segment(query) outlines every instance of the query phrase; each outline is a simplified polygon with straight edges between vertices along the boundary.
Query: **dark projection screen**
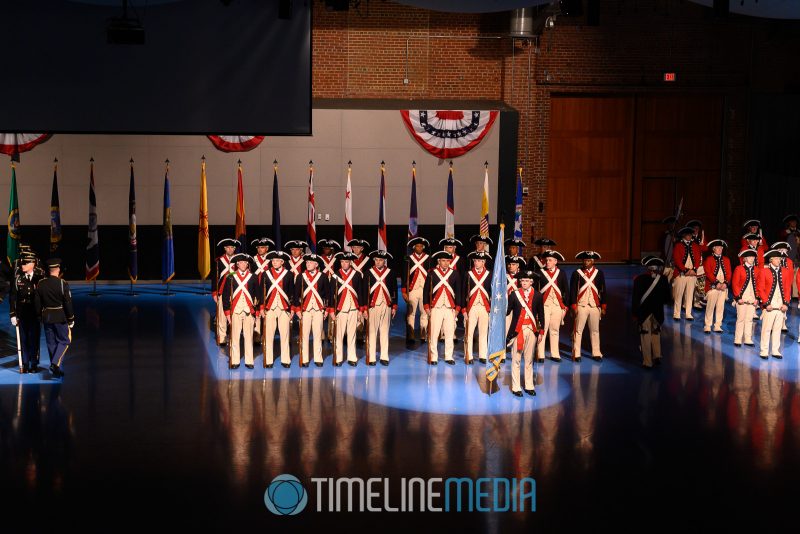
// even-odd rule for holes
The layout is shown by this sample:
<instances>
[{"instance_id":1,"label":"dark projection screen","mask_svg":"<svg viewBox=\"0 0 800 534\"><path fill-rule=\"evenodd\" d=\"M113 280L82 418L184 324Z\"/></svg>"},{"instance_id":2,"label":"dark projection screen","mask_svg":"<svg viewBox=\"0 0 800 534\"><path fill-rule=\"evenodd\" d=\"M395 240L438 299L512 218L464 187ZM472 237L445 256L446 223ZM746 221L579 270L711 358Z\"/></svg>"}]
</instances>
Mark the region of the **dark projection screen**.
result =
<instances>
[{"instance_id":1,"label":"dark projection screen","mask_svg":"<svg viewBox=\"0 0 800 534\"><path fill-rule=\"evenodd\" d=\"M5 0L0 3L0 46L4 53L4 74L0 89L0 132L34 132L289 135L311 135L311 0L294 0L280 4L279 0L129 0L128 17L138 16L144 29L145 44L107 44L108 19L123 17L122 0Z\"/></svg>"}]
</instances>

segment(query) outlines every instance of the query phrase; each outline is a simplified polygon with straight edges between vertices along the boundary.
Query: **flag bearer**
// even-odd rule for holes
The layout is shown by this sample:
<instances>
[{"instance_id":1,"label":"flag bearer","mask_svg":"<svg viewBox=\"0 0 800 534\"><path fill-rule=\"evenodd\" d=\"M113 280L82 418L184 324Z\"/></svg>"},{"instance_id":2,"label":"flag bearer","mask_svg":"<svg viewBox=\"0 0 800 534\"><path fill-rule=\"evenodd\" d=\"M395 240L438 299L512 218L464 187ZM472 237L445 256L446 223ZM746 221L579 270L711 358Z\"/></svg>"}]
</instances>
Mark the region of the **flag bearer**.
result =
<instances>
[{"instance_id":1,"label":"flag bearer","mask_svg":"<svg viewBox=\"0 0 800 534\"><path fill-rule=\"evenodd\" d=\"M520 285L519 289L514 291L510 297L508 302L511 318L510 329L506 337L506 342L512 346L512 393L521 398L520 359L524 357L524 389L526 393L532 396L536 395L533 367L534 359L534 348L537 344L537 338L543 336L542 326L544 319L542 295L533 288L533 281L537 275L531 270L519 272L518 277Z\"/></svg>"}]
</instances>

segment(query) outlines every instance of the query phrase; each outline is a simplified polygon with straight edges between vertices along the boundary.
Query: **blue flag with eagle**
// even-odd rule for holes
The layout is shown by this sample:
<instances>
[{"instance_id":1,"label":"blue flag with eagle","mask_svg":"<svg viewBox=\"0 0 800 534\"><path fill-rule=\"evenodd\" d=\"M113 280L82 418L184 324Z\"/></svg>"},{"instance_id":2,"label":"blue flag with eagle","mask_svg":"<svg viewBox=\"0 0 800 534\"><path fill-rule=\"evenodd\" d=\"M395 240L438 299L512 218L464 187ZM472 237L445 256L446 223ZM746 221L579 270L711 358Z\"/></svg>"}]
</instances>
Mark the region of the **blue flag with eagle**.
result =
<instances>
[{"instance_id":1,"label":"blue flag with eagle","mask_svg":"<svg viewBox=\"0 0 800 534\"><path fill-rule=\"evenodd\" d=\"M491 382L496 379L500 369L500 361L506 350L506 315L508 301L507 297L506 274L505 262L501 261L503 257L502 250L504 239L504 224L500 224L500 234L497 242L498 248L496 255L495 267L492 273L491 296L491 310L489 319L488 338L488 358L486 366L486 377Z\"/></svg>"}]
</instances>

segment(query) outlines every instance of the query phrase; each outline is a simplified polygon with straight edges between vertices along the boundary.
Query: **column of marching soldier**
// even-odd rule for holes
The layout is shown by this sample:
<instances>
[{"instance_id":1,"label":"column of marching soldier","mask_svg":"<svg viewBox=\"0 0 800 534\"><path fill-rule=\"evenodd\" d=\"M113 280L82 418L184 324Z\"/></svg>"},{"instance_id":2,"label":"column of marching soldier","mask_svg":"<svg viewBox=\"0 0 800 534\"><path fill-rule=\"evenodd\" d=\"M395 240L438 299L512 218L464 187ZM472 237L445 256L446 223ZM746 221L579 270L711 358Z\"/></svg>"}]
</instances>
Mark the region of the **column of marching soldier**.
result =
<instances>
[{"instance_id":1,"label":"column of marching soldier","mask_svg":"<svg viewBox=\"0 0 800 534\"><path fill-rule=\"evenodd\" d=\"M459 254L460 241L449 237L438 242L441 249L433 253L429 241L420 237L409 240L404 269L398 273L391 265L393 255L379 249L366 254L370 244L357 238L346 244L351 252L342 252L338 242L325 238L317 243L320 254L305 253L309 245L302 241L290 241L280 250L275 250L273 241L264 237L250 242L256 254L235 253L242 244L233 239L223 239L217 246L225 250L217 259L213 297L217 307L216 336L218 345L229 345L229 367L236 369L241 365L240 342L243 337L245 367L254 368L253 342L263 341L264 367L272 368L275 360L274 335L278 330L281 366L289 368L291 356L290 335L294 321L298 323L299 366L323 365L322 343L326 339L333 344L333 365L341 366L345 356L344 337L348 365L357 366L357 338L365 343L366 365L389 365L389 328L398 306L398 279L407 310L406 346L412 349L416 343L415 326L419 313L420 341L428 345L428 364L438 365L440 339L444 341L444 362L454 364L455 331L459 315L463 316L465 364L474 364L474 341L477 334L477 358L486 363L491 296L492 239L476 235L469 240L475 249L462 258ZM550 238L536 241L542 252L526 261L519 255L526 243L511 238L504 243L506 250L508 309L506 320L506 340L512 356L512 393L522 396L520 360L524 360L524 391L535 396L533 362L545 360L546 339L550 341L550 359L561 362L559 347L560 330L569 311L574 317L572 361L579 362L583 329L589 327L592 359L601 361L599 324L606 311L606 290L603 272L594 265L601 255L590 250L576 254L583 266L573 273L570 284L558 265L564 258Z\"/></svg>"}]
</instances>

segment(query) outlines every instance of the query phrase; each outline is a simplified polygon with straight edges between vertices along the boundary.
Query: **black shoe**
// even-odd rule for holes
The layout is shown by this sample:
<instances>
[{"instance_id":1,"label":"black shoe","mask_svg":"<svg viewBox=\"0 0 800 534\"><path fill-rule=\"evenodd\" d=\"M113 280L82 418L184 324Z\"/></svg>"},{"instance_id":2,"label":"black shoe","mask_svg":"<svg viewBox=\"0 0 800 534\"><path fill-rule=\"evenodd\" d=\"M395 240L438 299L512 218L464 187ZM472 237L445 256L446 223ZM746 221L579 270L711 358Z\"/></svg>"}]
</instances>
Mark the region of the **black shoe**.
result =
<instances>
[{"instance_id":1,"label":"black shoe","mask_svg":"<svg viewBox=\"0 0 800 534\"><path fill-rule=\"evenodd\" d=\"M337 367L341 367L343 362L337 362L339 363L334 363L334 366Z\"/></svg>"},{"instance_id":2,"label":"black shoe","mask_svg":"<svg viewBox=\"0 0 800 534\"><path fill-rule=\"evenodd\" d=\"M50 368L51 374L52 372L53 377L57 378L61 378L64 376L64 372L61 370L59 366L55 365L51 365Z\"/></svg>"},{"instance_id":3,"label":"black shoe","mask_svg":"<svg viewBox=\"0 0 800 534\"><path fill-rule=\"evenodd\" d=\"M506 358L501 358L500 360L500 364L504 364L506 360ZM481 363L486 363L486 360L482 360Z\"/></svg>"},{"instance_id":4,"label":"black shoe","mask_svg":"<svg viewBox=\"0 0 800 534\"><path fill-rule=\"evenodd\" d=\"M708 335L709 334L711 333L711 330L704 330L704 334Z\"/></svg>"},{"instance_id":5,"label":"black shoe","mask_svg":"<svg viewBox=\"0 0 800 534\"><path fill-rule=\"evenodd\" d=\"M673 319L675 322L679 322L681 320L680 317L673 317Z\"/></svg>"},{"instance_id":6,"label":"black shoe","mask_svg":"<svg viewBox=\"0 0 800 534\"><path fill-rule=\"evenodd\" d=\"M689 321L693 321L694 319L694 317L692 316L687 316L689 317L685 317L685 320Z\"/></svg>"},{"instance_id":7,"label":"black shoe","mask_svg":"<svg viewBox=\"0 0 800 534\"><path fill-rule=\"evenodd\" d=\"M238 369L240 366L240 364L236 364L231 366L231 369Z\"/></svg>"},{"instance_id":8,"label":"black shoe","mask_svg":"<svg viewBox=\"0 0 800 534\"><path fill-rule=\"evenodd\" d=\"M741 347L742 344L740 343L734 343L734 346L737 347Z\"/></svg>"},{"instance_id":9,"label":"black shoe","mask_svg":"<svg viewBox=\"0 0 800 534\"><path fill-rule=\"evenodd\" d=\"M254 369L254 365L252 364L245 364L245 367L250 370Z\"/></svg>"},{"instance_id":10,"label":"black shoe","mask_svg":"<svg viewBox=\"0 0 800 534\"><path fill-rule=\"evenodd\" d=\"M782 355L778 354L772 354L773 358L780 359L784 358L783 357Z\"/></svg>"},{"instance_id":11,"label":"black shoe","mask_svg":"<svg viewBox=\"0 0 800 534\"><path fill-rule=\"evenodd\" d=\"M300 367L304 368L309 367L309 363L308 362L306 363L302 363L301 362Z\"/></svg>"},{"instance_id":12,"label":"black shoe","mask_svg":"<svg viewBox=\"0 0 800 534\"><path fill-rule=\"evenodd\" d=\"M474 360L470 360L465 363L468 365L472 365L474 364Z\"/></svg>"},{"instance_id":13,"label":"black shoe","mask_svg":"<svg viewBox=\"0 0 800 534\"><path fill-rule=\"evenodd\" d=\"M643 369L648 370L652 370L653 368L653 366L651 365L647 365L643 363L642 362L641 366Z\"/></svg>"},{"instance_id":14,"label":"black shoe","mask_svg":"<svg viewBox=\"0 0 800 534\"><path fill-rule=\"evenodd\" d=\"M273 368L273 365L275 364L267 364L263 367L268 368Z\"/></svg>"},{"instance_id":15,"label":"black shoe","mask_svg":"<svg viewBox=\"0 0 800 534\"><path fill-rule=\"evenodd\" d=\"M560 357L558 358L553 358L551 355L550 360L554 362L559 363L562 361Z\"/></svg>"},{"instance_id":16,"label":"black shoe","mask_svg":"<svg viewBox=\"0 0 800 534\"><path fill-rule=\"evenodd\" d=\"M449 365L455 365L455 361L451 359L452 360L445 360L445 364L446 363Z\"/></svg>"},{"instance_id":17,"label":"black shoe","mask_svg":"<svg viewBox=\"0 0 800 534\"><path fill-rule=\"evenodd\" d=\"M367 365L370 366L376 366L377 364L377 363L373 361L374 362L368 362Z\"/></svg>"},{"instance_id":18,"label":"black shoe","mask_svg":"<svg viewBox=\"0 0 800 534\"><path fill-rule=\"evenodd\" d=\"M438 365L438 360L434 361L432 361L431 360L430 365L434 366Z\"/></svg>"},{"instance_id":19,"label":"black shoe","mask_svg":"<svg viewBox=\"0 0 800 534\"><path fill-rule=\"evenodd\" d=\"M603 358L602 356L591 356L591 359L595 361L596 362L601 362Z\"/></svg>"},{"instance_id":20,"label":"black shoe","mask_svg":"<svg viewBox=\"0 0 800 534\"><path fill-rule=\"evenodd\" d=\"M714 333L723 334L724 332L724 330L720 330L722 329L718 330L713 330Z\"/></svg>"},{"instance_id":21,"label":"black shoe","mask_svg":"<svg viewBox=\"0 0 800 534\"><path fill-rule=\"evenodd\" d=\"M522 397L523 395L522 391L512 391L512 394L518 397Z\"/></svg>"},{"instance_id":22,"label":"black shoe","mask_svg":"<svg viewBox=\"0 0 800 534\"><path fill-rule=\"evenodd\" d=\"M357 366L357 362L356 361L352 361L348 360L348 365L352 366L350 367L355 367Z\"/></svg>"},{"instance_id":23,"label":"black shoe","mask_svg":"<svg viewBox=\"0 0 800 534\"><path fill-rule=\"evenodd\" d=\"M782 331L783 332L787 332L789 331L788 328L782 328L781 332Z\"/></svg>"},{"instance_id":24,"label":"black shoe","mask_svg":"<svg viewBox=\"0 0 800 534\"><path fill-rule=\"evenodd\" d=\"M655 358L654 357L653 362L655 366L660 366L662 362L662 358L660 357L659 358Z\"/></svg>"},{"instance_id":25,"label":"black shoe","mask_svg":"<svg viewBox=\"0 0 800 534\"><path fill-rule=\"evenodd\" d=\"M761 359L766 360L770 359L769 358L769 356L767 355L759 355Z\"/></svg>"},{"instance_id":26,"label":"black shoe","mask_svg":"<svg viewBox=\"0 0 800 534\"><path fill-rule=\"evenodd\" d=\"M380 359L380 364L384 366L388 366L389 364L389 360Z\"/></svg>"},{"instance_id":27,"label":"black shoe","mask_svg":"<svg viewBox=\"0 0 800 534\"><path fill-rule=\"evenodd\" d=\"M20 373L23 374L27 374L28 372L28 368L23 366L24 367L20 368Z\"/></svg>"},{"instance_id":28,"label":"black shoe","mask_svg":"<svg viewBox=\"0 0 800 534\"><path fill-rule=\"evenodd\" d=\"M573 362L578 363L580 362L582 357L580 356L578 356L573 358Z\"/></svg>"},{"instance_id":29,"label":"black shoe","mask_svg":"<svg viewBox=\"0 0 800 534\"><path fill-rule=\"evenodd\" d=\"M754 346L754 343L744 343L744 345L751 346L751 347Z\"/></svg>"},{"instance_id":30,"label":"black shoe","mask_svg":"<svg viewBox=\"0 0 800 534\"><path fill-rule=\"evenodd\" d=\"M484 358L479 358L480 363L482 364L486 364L487 362L488 361ZM502 362L506 359L501 359L501 363L504 363Z\"/></svg>"},{"instance_id":31,"label":"black shoe","mask_svg":"<svg viewBox=\"0 0 800 534\"><path fill-rule=\"evenodd\" d=\"M323 363L321 362L314 362L316 367L323 367Z\"/></svg>"},{"instance_id":32,"label":"black shoe","mask_svg":"<svg viewBox=\"0 0 800 534\"><path fill-rule=\"evenodd\" d=\"M525 393L531 396L536 396L536 392L535 389L524 389Z\"/></svg>"},{"instance_id":33,"label":"black shoe","mask_svg":"<svg viewBox=\"0 0 800 534\"><path fill-rule=\"evenodd\" d=\"M285 363L281 363L282 367L286 368L290 368L290 364Z\"/></svg>"}]
</instances>

